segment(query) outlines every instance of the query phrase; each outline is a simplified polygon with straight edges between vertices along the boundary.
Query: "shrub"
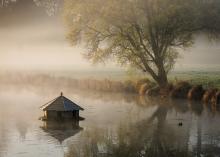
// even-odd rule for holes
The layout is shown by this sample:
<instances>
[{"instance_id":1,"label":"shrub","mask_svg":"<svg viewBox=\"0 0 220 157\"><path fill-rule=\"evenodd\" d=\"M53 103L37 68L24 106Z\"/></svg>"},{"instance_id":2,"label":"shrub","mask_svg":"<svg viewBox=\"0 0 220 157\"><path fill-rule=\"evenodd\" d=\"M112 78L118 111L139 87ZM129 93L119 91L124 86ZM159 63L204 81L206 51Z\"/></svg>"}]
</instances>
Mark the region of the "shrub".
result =
<instances>
[{"instance_id":1,"label":"shrub","mask_svg":"<svg viewBox=\"0 0 220 157\"><path fill-rule=\"evenodd\" d=\"M209 89L206 91L205 92L202 99L204 103L208 104L209 103L211 102L212 97L214 97L214 96L218 90L219 89L213 88L215 89Z\"/></svg>"},{"instance_id":2,"label":"shrub","mask_svg":"<svg viewBox=\"0 0 220 157\"><path fill-rule=\"evenodd\" d=\"M183 82L178 82L174 87L170 94L171 97L174 98L187 98L187 95L190 89L191 89L191 85L187 82L185 81L181 81Z\"/></svg>"},{"instance_id":3,"label":"shrub","mask_svg":"<svg viewBox=\"0 0 220 157\"><path fill-rule=\"evenodd\" d=\"M220 91L217 91L214 96L213 96L211 100L212 104L216 105L220 105Z\"/></svg>"},{"instance_id":4,"label":"shrub","mask_svg":"<svg viewBox=\"0 0 220 157\"><path fill-rule=\"evenodd\" d=\"M139 92L141 88L142 85L147 84L151 84L151 81L147 78L143 78L145 79L141 79L136 82L136 86L135 87L137 92Z\"/></svg>"},{"instance_id":5,"label":"shrub","mask_svg":"<svg viewBox=\"0 0 220 157\"><path fill-rule=\"evenodd\" d=\"M203 85L197 85L193 87L189 90L188 94L187 98L188 96L188 99L193 100L201 100L205 91L204 90L202 86Z\"/></svg>"},{"instance_id":6,"label":"shrub","mask_svg":"<svg viewBox=\"0 0 220 157\"><path fill-rule=\"evenodd\" d=\"M149 84L148 83L145 83L141 85L139 89L139 94L141 95L145 95L147 90L150 88Z\"/></svg>"}]
</instances>

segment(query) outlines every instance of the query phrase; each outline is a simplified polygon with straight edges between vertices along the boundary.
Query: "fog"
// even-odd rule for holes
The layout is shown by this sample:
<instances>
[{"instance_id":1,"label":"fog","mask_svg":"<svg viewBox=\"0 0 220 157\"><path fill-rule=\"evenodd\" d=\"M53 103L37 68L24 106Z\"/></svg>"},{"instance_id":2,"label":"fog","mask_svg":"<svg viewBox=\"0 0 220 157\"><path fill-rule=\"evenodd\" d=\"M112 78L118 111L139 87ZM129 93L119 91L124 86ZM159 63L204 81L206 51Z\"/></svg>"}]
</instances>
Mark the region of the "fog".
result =
<instances>
[{"instance_id":1,"label":"fog","mask_svg":"<svg viewBox=\"0 0 220 157\"><path fill-rule=\"evenodd\" d=\"M115 150L125 156L145 155L141 152L148 152L148 149L156 150L160 154L175 156L175 154L184 152L188 155L215 156L219 155L220 145L219 131L220 110L217 106L205 105L192 101L153 98L137 95L137 82L133 81L125 81L124 73L117 71L121 69L114 61L94 66L81 55L86 49L81 46L72 47L65 37L67 32L62 15L62 10L57 11L52 9L47 10L39 4L33 3L40 0L4 0L8 2L13 1L13 6L2 7L2 0L0 1L0 107L0 157L22 157L26 156L39 157L46 157L50 156L57 157L77 156L77 151L86 154L88 149L92 152L99 152L99 155L90 155L95 156L105 155L101 149ZM198 35L195 45L191 48L181 52L181 56L176 66L176 70L209 69L219 69L220 47L218 42L209 42L203 35ZM67 124L68 127L63 127L63 123L58 125L54 125L48 121L41 121L37 119L44 115L39 107L58 96L61 91L71 100L85 109L80 116L86 119L80 122L80 130L76 132L72 122ZM195 79L202 77L209 80L209 75L219 84L219 73L196 74ZM60 2L63 0L50 0L50 2ZM206 82L206 84L212 87L212 83ZM180 75L176 75L182 79L185 79ZM114 157L114 153L107 153ZM81 71L86 71L83 76ZM109 73L108 70L115 70ZM187 76L195 73L191 72ZM105 137L109 140L101 139ZM48 0L41 0L43 2Z\"/></svg>"},{"instance_id":2,"label":"fog","mask_svg":"<svg viewBox=\"0 0 220 157\"><path fill-rule=\"evenodd\" d=\"M65 39L64 31L61 26L57 26L46 24L43 26L32 26L20 28L7 29L1 30L1 52L0 56L1 60L1 68L7 68L11 69L15 68L24 69L43 69L66 68L70 68L78 65L85 66L87 65L86 61L82 59L81 55L82 51L82 48L77 48L71 47Z\"/></svg>"},{"instance_id":3,"label":"fog","mask_svg":"<svg viewBox=\"0 0 220 157\"><path fill-rule=\"evenodd\" d=\"M16 3L21 4L12 8L10 11L0 12L0 69L3 70L15 69L36 70L59 70L66 69L64 70L85 69L102 69L103 65L98 65L94 66L84 58L82 53L87 50L79 46L80 47L74 47L69 44L65 37L66 31L62 16L62 10L54 16L48 15L46 10L38 6L38 8L34 2L27 0L21 0ZM220 52L219 54L220 47L218 43L211 43L202 36L198 36L196 42L193 47L184 51L176 66L176 69L204 68L218 68L220 64L219 65ZM116 69L120 66L118 66L112 62L109 62L104 66L108 69Z\"/></svg>"}]
</instances>

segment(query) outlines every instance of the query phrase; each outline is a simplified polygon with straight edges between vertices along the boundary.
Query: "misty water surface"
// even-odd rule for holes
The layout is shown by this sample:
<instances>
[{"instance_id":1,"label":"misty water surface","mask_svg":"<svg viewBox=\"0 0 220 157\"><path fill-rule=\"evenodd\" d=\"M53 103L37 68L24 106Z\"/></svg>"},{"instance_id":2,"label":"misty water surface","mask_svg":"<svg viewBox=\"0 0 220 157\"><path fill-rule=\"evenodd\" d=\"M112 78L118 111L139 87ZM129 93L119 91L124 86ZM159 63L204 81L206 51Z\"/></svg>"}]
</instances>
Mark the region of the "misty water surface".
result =
<instances>
[{"instance_id":1,"label":"misty water surface","mask_svg":"<svg viewBox=\"0 0 220 157\"><path fill-rule=\"evenodd\" d=\"M153 157L166 156L219 156L220 152L220 129L219 125L220 117L220 113L217 108L196 103L179 100L173 101L166 99L140 97L135 95L116 93L109 93L89 91L80 91L71 87L63 87L59 90L54 86L30 86L26 83L10 86L1 83L0 94L0 157L46 157L51 156L55 157L102 156L114 156L121 157L129 156L133 157L138 156L149 156ZM79 122L79 126L75 126L72 122L59 124L49 123L43 122L37 119L43 114L39 107L60 94L62 89L64 95L79 104L85 109L80 115L86 120ZM179 127L179 123L184 124Z\"/></svg>"}]
</instances>

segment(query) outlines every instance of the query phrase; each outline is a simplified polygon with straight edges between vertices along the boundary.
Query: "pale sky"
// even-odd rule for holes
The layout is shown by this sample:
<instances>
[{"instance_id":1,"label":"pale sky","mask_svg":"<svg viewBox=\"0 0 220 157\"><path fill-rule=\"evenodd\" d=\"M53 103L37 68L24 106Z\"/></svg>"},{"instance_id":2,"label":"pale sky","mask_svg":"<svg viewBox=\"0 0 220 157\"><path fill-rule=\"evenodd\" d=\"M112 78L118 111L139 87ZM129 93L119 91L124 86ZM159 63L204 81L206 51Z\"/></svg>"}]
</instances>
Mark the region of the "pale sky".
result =
<instances>
[{"instance_id":1,"label":"pale sky","mask_svg":"<svg viewBox=\"0 0 220 157\"><path fill-rule=\"evenodd\" d=\"M0 62L1 66L11 68L15 67L18 68L49 68L47 69L53 68L64 67L62 68L68 67L72 67L77 65L86 66L88 65L86 60L81 57L81 53L83 52L83 48L72 47L65 38L65 32L60 26L56 26L52 28L48 26L35 26L31 27L26 27L15 29L7 29L1 30L1 40L0 51L1 49L0 57Z\"/></svg>"},{"instance_id":2,"label":"pale sky","mask_svg":"<svg viewBox=\"0 0 220 157\"><path fill-rule=\"evenodd\" d=\"M48 69L73 69L84 68L82 69L92 68L92 64L83 58L82 54L86 49L78 47L74 47L70 46L69 42L65 39L65 35L66 31L61 17L50 17L45 14L41 13L38 14L37 8L32 14L27 8L23 9L20 9L20 14L9 15L5 14L0 16L0 69ZM207 67L213 67L215 68L220 66L220 43L210 43L202 37L200 37L192 48L187 50L183 54L180 60L177 65L178 68L187 68L200 66ZM106 68L112 67L115 68L112 63L106 64ZM102 65L97 67L99 68L104 67ZM43 10L39 10L39 12Z\"/></svg>"}]
</instances>

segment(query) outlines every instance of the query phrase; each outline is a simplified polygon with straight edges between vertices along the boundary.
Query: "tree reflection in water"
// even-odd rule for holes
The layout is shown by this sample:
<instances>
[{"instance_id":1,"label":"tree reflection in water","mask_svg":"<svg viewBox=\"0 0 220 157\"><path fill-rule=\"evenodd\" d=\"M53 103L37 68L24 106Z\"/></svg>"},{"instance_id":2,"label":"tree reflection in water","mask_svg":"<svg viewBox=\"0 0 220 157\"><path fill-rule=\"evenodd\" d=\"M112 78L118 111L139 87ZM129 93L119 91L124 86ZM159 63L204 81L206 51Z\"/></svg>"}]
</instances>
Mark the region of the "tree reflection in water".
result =
<instances>
[{"instance_id":1,"label":"tree reflection in water","mask_svg":"<svg viewBox=\"0 0 220 157\"><path fill-rule=\"evenodd\" d=\"M169 100L163 100L157 104L157 108L151 116L145 119L135 123L129 121L119 125L116 130L107 128L87 128L81 135L80 142L69 146L69 152L64 156L69 157L185 157L198 156L196 157L205 156L218 156L220 153L220 138L211 141L211 134L220 137L219 129L209 129L217 124L215 123L206 125L206 121L213 120L207 117L202 116L204 109L203 105L193 102L189 103L177 100L173 101ZM177 119L170 112L175 112L182 115L183 119ZM183 126L177 125L180 120L183 124ZM143 98L140 99L141 105L143 105ZM193 130L197 134L192 135ZM210 115L204 113L205 116ZM203 119L209 119L204 121Z\"/></svg>"}]
</instances>

